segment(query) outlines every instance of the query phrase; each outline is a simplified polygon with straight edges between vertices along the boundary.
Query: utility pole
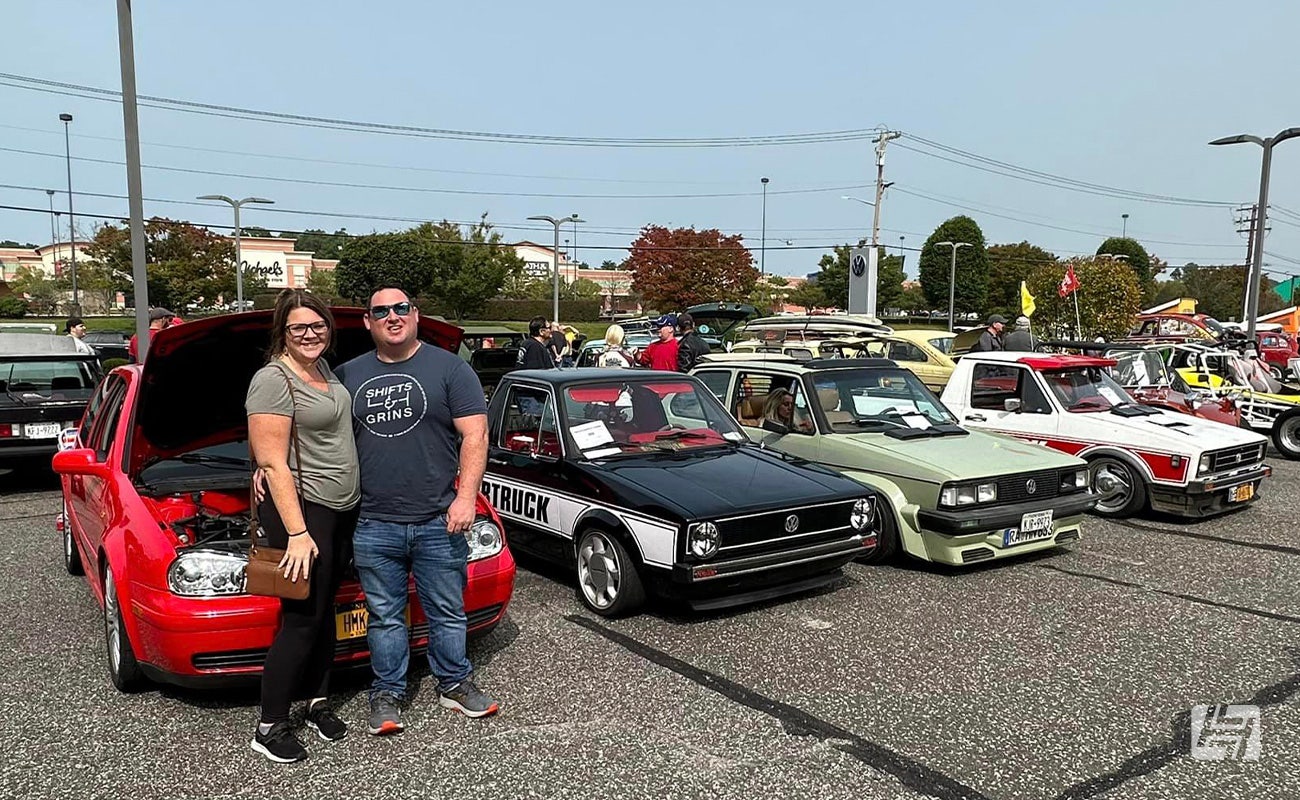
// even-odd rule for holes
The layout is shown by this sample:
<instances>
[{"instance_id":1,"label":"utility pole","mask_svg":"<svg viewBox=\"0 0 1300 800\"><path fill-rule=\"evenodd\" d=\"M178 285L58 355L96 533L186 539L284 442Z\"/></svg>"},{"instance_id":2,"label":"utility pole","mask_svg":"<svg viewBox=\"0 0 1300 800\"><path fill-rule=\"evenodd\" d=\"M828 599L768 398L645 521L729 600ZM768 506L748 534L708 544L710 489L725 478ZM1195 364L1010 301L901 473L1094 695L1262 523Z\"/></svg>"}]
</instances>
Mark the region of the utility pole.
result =
<instances>
[{"instance_id":1,"label":"utility pole","mask_svg":"<svg viewBox=\"0 0 1300 800\"><path fill-rule=\"evenodd\" d=\"M1242 321L1246 323L1250 310L1250 299L1251 295L1249 275L1253 261L1253 251L1255 243L1255 228L1258 217L1258 205L1254 204L1248 206L1244 206L1239 209L1244 214L1237 219L1239 233L1247 233L1247 248L1245 262L1248 274L1247 279L1243 285L1243 304Z\"/></svg>"},{"instance_id":2,"label":"utility pole","mask_svg":"<svg viewBox=\"0 0 1300 800\"><path fill-rule=\"evenodd\" d=\"M887 184L883 181L884 159L885 149L888 141L899 138L902 133L894 131L885 131L872 140L877 145L875 149L877 173L871 242L872 252L876 251L879 241L880 209L883 192L891 184Z\"/></svg>"}]
</instances>

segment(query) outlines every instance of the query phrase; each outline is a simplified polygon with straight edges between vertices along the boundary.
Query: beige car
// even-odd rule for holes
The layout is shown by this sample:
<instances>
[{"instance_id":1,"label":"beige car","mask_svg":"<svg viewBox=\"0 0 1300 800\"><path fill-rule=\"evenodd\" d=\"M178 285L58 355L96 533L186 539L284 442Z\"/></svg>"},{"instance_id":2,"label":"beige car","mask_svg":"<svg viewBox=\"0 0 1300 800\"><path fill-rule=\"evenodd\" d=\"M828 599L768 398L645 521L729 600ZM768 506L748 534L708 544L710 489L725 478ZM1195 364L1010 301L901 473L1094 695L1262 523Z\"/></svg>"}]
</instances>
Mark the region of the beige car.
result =
<instances>
[{"instance_id":1,"label":"beige car","mask_svg":"<svg viewBox=\"0 0 1300 800\"><path fill-rule=\"evenodd\" d=\"M933 329L896 330L891 333L829 340L819 344L820 357L867 357L888 358L913 373L932 391L942 392L953 372L956 363L951 357L955 334Z\"/></svg>"}]
</instances>

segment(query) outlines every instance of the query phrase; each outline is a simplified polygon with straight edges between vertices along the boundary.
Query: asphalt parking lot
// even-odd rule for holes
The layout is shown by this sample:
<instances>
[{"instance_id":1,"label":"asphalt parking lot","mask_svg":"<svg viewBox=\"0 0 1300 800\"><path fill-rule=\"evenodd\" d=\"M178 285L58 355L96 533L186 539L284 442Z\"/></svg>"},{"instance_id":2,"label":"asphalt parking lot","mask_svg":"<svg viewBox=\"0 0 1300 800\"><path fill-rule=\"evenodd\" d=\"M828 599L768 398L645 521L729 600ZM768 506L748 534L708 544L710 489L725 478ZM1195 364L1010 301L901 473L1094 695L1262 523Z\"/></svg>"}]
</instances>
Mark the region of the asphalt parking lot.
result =
<instances>
[{"instance_id":1,"label":"asphalt parking lot","mask_svg":"<svg viewBox=\"0 0 1300 800\"><path fill-rule=\"evenodd\" d=\"M522 568L507 621L471 646L480 682L503 702L500 716L473 722L437 708L429 681L421 677L403 736L378 740L357 729L336 745L304 737L312 757L300 766L271 766L247 746L258 710L255 692L193 693L164 688L122 696L106 680L100 614L83 580L64 573L52 522L59 504L53 476L31 472L0 478L0 610L11 645L0 650L0 797L40 797L367 797L1072 798L1294 798L1300 796L1300 544L1295 533L1300 504L1300 464L1273 459L1276 474L1253 509L1197 525L1151 517L1121 524L1090 520L1076 546L1035 559L964 570L940 570L913 563L880 567L852 565L834 589L765 606L692 618L670 609L628 620L606 621L586 613L562 577ZM1214 703L1249 703L1261 707L1262 755L1258 762L1196 761L1189 756L1190 708ZM363 685L354 679L342 696L342 717L359 726L365 716Z\"/></svg>"}]
</instances>

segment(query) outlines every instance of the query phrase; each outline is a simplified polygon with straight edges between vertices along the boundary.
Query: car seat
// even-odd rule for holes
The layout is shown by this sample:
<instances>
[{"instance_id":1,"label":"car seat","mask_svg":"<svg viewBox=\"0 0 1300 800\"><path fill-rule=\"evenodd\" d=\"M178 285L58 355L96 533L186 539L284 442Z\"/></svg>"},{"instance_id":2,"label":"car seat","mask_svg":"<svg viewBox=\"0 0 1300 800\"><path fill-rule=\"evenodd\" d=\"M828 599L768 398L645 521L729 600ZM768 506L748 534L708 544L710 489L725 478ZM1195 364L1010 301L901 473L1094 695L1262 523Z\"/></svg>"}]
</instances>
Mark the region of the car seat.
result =
<instances>
[{"instance_id":1,"label":"car seat","mask_svg":"<svg viewBox=\"0 0 1300 800\"><path fill-rule=\"evenodd\" d=\"M766 396L762 395L743 397L737 407L736 416L742 425L750 427L760 427L763 421Z\"/></svg>"},{"instance_id":2,"label":"car seat","mask_svg":"<svg viewBox=\"0 0 1300 800\"><path fill-rule=\"evenodd\" d=\"M851 423L854 415L848 411L840 410L841 397L837 388L817 388L817 397L829 424L833 426L839 424Z\"/></svg>"}]
</instances>

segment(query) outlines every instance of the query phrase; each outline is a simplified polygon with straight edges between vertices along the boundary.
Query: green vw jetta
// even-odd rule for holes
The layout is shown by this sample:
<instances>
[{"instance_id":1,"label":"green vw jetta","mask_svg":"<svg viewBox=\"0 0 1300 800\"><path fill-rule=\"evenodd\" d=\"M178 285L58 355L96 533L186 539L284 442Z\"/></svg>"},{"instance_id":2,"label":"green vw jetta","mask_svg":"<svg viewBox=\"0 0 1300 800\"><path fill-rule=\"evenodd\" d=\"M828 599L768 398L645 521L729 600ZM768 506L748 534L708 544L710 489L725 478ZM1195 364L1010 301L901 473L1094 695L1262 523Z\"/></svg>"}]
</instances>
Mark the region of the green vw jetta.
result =
<instances>
[{"instance_id":1,"label":"green vw jetta","mask_svg":"<svg viewBox=\"0 0 1300 800\"><path fill-rule=\"evenodd\" d=\"M835 468L885 493L892 507L893 527L884 531L872 560L882 560L900 549L922 560L958 565L1049 549L1079 539L1082 516L1094 505L1085 461L1038 445L961 427L941 402L915 375L884 358L827 358L801 362L780 355L765 359L728 354L706 357L694 372L737 418L746 432L758 445Z\"/></svg>"}]
</instances>

